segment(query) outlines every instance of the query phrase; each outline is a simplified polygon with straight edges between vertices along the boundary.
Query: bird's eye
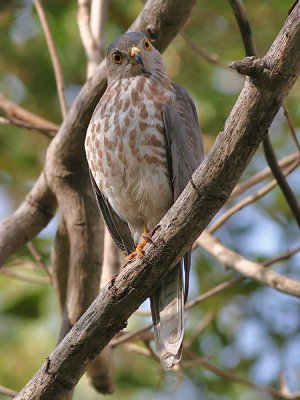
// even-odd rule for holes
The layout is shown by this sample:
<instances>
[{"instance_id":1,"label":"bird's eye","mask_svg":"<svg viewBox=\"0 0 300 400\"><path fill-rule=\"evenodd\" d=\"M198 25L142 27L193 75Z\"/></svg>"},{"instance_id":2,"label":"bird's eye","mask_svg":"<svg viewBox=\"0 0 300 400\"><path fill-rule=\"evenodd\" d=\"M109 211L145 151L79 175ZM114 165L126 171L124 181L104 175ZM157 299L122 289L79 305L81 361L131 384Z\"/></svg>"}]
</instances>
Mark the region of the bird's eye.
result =
<instances>
[{"instance_id":1,"label":"bird's eye","mask_svg":"<svg viewBox=\"0 0 300 400\"><path fill-rule=\"evenodd\" d=\"M147 38L144 42L144 47L146 50L150 50L152 47L151 43Z\"/></svg>"},{"instance_id":2,"label":"bird's eye","mask_svg":"<svg viewBox=\"0 0 300 400\"><path fill-rule=\"evenodd\" d=\"M118 53L120 52L116 52L112 54L112 61L116 64L121 64L123 60L123 58L122 54Z\"/></svg>"}]
</instances>

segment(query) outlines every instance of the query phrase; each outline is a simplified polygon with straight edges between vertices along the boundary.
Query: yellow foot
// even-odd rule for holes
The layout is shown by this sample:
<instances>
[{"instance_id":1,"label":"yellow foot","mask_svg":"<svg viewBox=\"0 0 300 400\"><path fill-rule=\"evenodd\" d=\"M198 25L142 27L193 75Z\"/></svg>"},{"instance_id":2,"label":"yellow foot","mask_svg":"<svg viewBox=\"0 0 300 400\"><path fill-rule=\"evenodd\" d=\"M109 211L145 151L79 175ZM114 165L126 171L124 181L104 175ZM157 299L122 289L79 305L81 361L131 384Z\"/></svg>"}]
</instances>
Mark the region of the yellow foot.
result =
<instances>
[{"instance_id":1,"label":"yellow foot","mask_svg":"<svg viewBox=\"0 0 300 400\"><path fill-rule=\"evenodd\" d=\"M134 251L126 257L126 260L130 260L137 256L139 257L137 258L142 258L144 255L144 251L143 249L147 243L152 243L151 235L148 230L146 226L144 228L144 232L142 236L142 241L139 243L138 244L135 250L136 251Z\"/></svg>"}]
</instances>

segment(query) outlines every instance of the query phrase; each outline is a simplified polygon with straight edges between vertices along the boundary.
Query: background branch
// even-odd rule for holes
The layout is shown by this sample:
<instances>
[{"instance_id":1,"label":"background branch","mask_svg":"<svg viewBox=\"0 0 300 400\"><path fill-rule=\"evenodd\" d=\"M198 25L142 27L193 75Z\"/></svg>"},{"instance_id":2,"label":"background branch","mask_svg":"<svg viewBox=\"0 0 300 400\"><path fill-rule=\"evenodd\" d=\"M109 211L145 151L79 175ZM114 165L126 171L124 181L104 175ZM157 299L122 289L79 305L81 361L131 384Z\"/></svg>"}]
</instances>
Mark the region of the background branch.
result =
<instances>
[{"instance_id":1,"label":"background branch","mask_svg":"<svg viewBox=\"0 0 300 400\"><path fill-rule=\"evenodd\" d=\"M61 110L63 118L65 118L67 111L67 105L65 97L64 90L65 85L64 84L63 75L56 48L54 42L52 34L49 25L48 19L45 11L43 7L42 0L34 0L34 3L39 16L44 33L51 58L53 66L57 87L57 89Z\"/></svg>"},{"instance_id":2,"label":"background branch","mask_svg":"<svg viewBox=\"0 0 300 400\"><path fill-rule=\"evenodd\" d=\"M8 388L1 385L0 386L0 393L4 394L4 395L12 398L16 396L17 394L18 393L13 390Z\"/></svg>"},{"instance_id":3,"label":"background branch","mask_svg":"<svg viewBox=\"0 0 300 400\"><path fill-rule=\"evenodd\" d=\"M5 113L9 119L17 119L21 123L29 124L36 127L41 127L46 130L47 128L51 132L58 132L59 126L50 121L39 116L27 110L15 103L5 98L0 91L0 107Z\"/></svg>"},{"instance_id":4,"label":"background branch","mask_svg":"<svg viewBox=\"0 0 300 400\"><path fill-rule=\"evenodd\" d=\"M201 247L209 253L214 255L225 267L232 268L245 277L251 278L269 286L275 289L300 298L300 282L281 275L271 270L265 269L263 265L248 260L232 250L227 248L217 239L208 233L204 231L199 239L201 243Z\"/></svg>"},{"instance_id":5,"label":"background branch","mask_svg":"<svg viewBox=\"0 0 300 400\"><path fill-rule=\"evenodd\" d=\"M278 183L278 180L273 180L258 190L254 193L244 198L224 212L217 220L216 222L211 225L208 229L209 233L214 233L218 229L232 216L237 212L242 209L246 206L251 204L261 198L267 194L273 189L275 188ZM284 175L287 175L294 171L300 164L300 155L296 160L285 169Z\"/></svg>"},{"instance_id":6,"label":"background branch","mask_svg":"<svg viewBox=\"0 0 300 400\"><path fill-rule=\"evenodd\" d=\"M79 0L78 5L77 20L81 37L87 56L87 78L91 77L95 72L98 65L102 61L105 51L105 30L108 4L107 0L99 0L85 1ZM114 389L114 368L112 350L110 345L107 345L105 349L88 365L87 373L90 382L95 389L101 393L113 393ZM102 242L103 251L100 255L103 260L99 289L107 283L119 270L115 272L115 267L119 264L118 259L118 253L111 237L103 223L102 218L95 203L95 214L90 216L93 223L104 228L104 233L97 239ZM97 295L99 291L94 285L94 299ZM91 289L87 288L88 292Z\"/></svg>"},{"instance_id":7,"label":"background branch","mask_svg":"<svg viewBox=\"0 0 300 400\"><path fill-rule=\"evenodd\" d=\"M282 191L299 227L300 227L300 208L295 196L279 166L270 140L269 135L266 135L263 141L263 146L265 157L270 168ZM252 33L246 10L242 0L230 0L231 8L232 6L239 27L245 50L246 56L257 56L256 49Z\"/></svg>"},{"instance_id":8,"label":"background branch","mask_svg":"<svg viewBox=\"0 0 300 400\"><path fill-rule=\"evenodd\" d=\"M236 375L231 372L227 371L216 366L211 363L206 359L202 357L199 357L190 352L188 354L191 359L190 361L186 361L182 364L184 368L190 368L201 365L204 368L212 372L216 375L222 378L242 385L247 386L257 391L264 392L276 397L276 398L292 400L300 399L300 393L298 392L292 394L285 390L280 389L278 390L274 388L256 384L242 377Z\"/></svg>"},{"instance_id":9,"label":"background branch","mask_svg":"<svg viewBox=\"0 0 300 400\"><path fill-rule=\"evenodd\" d=\"M258 172L245 181L238 184L235 188L230 197L228 201L231 201L245 192L252 187L264 180L272 176L272 172L270 168L268 167ZM284 170L287 168L289 168L291 164L293 164L298 160L300 160L300 156L298 152L291 154L281 159L278 163L280 167Z\"/></svg>"},{"instance_id":10,"label":"background branch","mask_svg":"<svg viewBox=\"0 0 300 400\"><path fill-rule=\"evenodd\" d=\"M16 119L16 118L9 117L3 118L5 117L0 117L0 124L8 125L12 125L29 130L36 130L40 132L46 136L51 138L54 137L54 136L57 131L58 130L51 130L48 128L43 126L35 125L30 124L21 120Z\"/></svg>"}]
</instances>

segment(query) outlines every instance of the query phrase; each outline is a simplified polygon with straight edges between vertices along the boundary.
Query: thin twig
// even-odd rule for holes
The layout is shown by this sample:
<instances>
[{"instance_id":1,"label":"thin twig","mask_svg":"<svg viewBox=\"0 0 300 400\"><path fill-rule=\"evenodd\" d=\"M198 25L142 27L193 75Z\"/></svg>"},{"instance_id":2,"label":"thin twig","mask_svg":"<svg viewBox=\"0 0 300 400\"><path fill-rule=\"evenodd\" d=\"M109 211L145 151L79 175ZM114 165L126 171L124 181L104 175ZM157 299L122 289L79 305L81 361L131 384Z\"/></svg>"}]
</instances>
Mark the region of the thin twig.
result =
<instances>
[{"instance_id":1,"label":"thin twig","mask_svg":"<svg viewBox=\"0 0 300 400\"><path fill-rule=\"evenodd\" d=\"M18 121L27 123L36 127L41 127L48 130L54 132L58 132L59 126L50 121L39 116L27 110L15 103L10 100L6 99L0 91L0 107L5 113L8 118L17 119Z\"/></svg>"},{"instance_id":2,"label":"thin twig","mask_svg":"<svg viewBox=\"0 0 300 400\"><path fill-rule=\"evenodd\" d=\"M56 48L54 42L52 34L50 28L47 16L42 4L42 0L34 0L34 3L39 16L44 33L46 40L51 59L54 71L56 81L57 89L60 105L61 110L63 118L65 118L67 111L67 103L65 97L64 88L64 84L63 75Z\"/></svg>"},{"instance_id":3,"label":"thin twig","mask_svg":"<svg viewBox=\"0 0 300 400\"><path fill-rule=\"evenodd\" d=\"M48 137L52 138L54 137L57 130L49 130L48 128L36 125L33 125L15 118L9 117L0 117L0 124L7 125L11 125L29 130L36 130Z\"/></svg>"},{"instance_id":4,"label":"thin twig","mask_svg":"<svg viewBox=\"0 0 300 400\"><path fill-rule=\"evenodd\" d=\"M244 280L247 279L242 276L236 276L208 290L204 293L198 296L187 303L185 307L187 309L189 309L199 304L216 295L240 283Z\"/></svg>"},{"instance_id":5,"label":"thin twig","mask_svg":"<svg viewBox=\"0 0 300 400\"><path fill-rule=\"evenodd\" d=\"M209 324L210 324L214 317L214 315L212 312L208 312L199 322L195 329L193 331L191 335L185 342L185 348L190 349L193 344L195 341Z\"/></svg>"},{"instance_id":6,"label":"thin twig","mask_svg":"<svg viewBox=\"0 0 300 400\"><path fill-rule=\"evenodd\" d=\"M157 354L153 349L151 346L149 341L144 340L143 342L148 350L149 350L149 352L151 356L155 361L160 362L160 358Z\"/></svg>"},{"instance_id":7,"label":"thin twig","mask_svg":"<svg viewBox=\"0 0 300 400\"><path fill-rule=\"evenodd\" d=\"M245 50L246 56L256 56L256 48L251 29L247 14L246 9L242 1L243 0L229 0L230 4L232 8L237 22L239 27Z\"/></svg>"},{"instance_id":8,"label":"thin twig","mask_svg":"<svg viewBox=\"0 0 300 400\"><path fill-rule=\"evenodd\" d=\"M270 168L268 167L258 172L245 181L238 184L235 188L227 202L231 201L245 192L252 187L256 185L266 179L272 176L272 172ZM283 158L278 162L281 168L284 169L290 166L290 164L294 163L294 161L300 158L298 152L289 155Z\"/></svg>"},{"instance_id":9,"label":"thin twig","mask_svg":"<svg viewBox=\"0 0 300 400\"><path fill-rule=\"evenodd\" d=\"M269 193L272 189L276 187L278 182L277 180L273 180L253 194L246 197L230 208L221 215L214 224L213 224L206 230L210 233L214 233L218 229L231 217L237 212L246 206L256 201L264 196ZM295 161L284 171L284 175L287 175L294 171L300 163L300 157Z\"/></svg>"},{"instance_id":10,"label":"thin twig","mask_svg":"<svg viewBox=\"0 0 300 400\"><path fill-rule=\"evenodd\" d=\"M263 265L253 261L251 261L230 249L221 243L221 241L211 235L206 231L204 231L198 240L201 240L201 247L216 258L226 267L233 269L244 276L257 281L272 288L296 297L300 297L300 281L288 277L269 269L265 269Z\"/></svg>"},{"instance_id":11,"label":"thin twig","mask_svg":"<svg viewBox=\"0 0 300 400\"><path fill-rule=\"evenodd\" d=\"M43 261L42 256L41 256L32 242L28 242L27 244L27 248L28 248L31 254L35 260L37 264L48 276L50 280L51 283L52 281L52 276L49 270Z\"/></svg>"},{"instance_id":12,"label":"thin twig","mask_svg":"<svg viewBox=\"0 0 300 400\"><path fill-rule=\"evenodd\" d=\"M190 361L186 361L182 363L182 368L192 368L196 366L200 365L204 368L212 372L216 375L226 380L246 386L258 391L263 392L282 399L287 399L292 400L300 399L300 392L295 393L291 393L286 391L280 390L274 388L256 384L242 377L236 375L226 370L220 368L210 363L206 358L200 357L188 350L187 351L188 355L191 359Z\"/></svg>"},{"instance_id":13,"label":"thin twig","mask_svg":"<svg viewBox=\"0 0 300 400\"><path fill-rule=\"evenodd\" d=\"M0 393L1 393L6 396L13 398L19 393L11 389L4 386L0 385Z\"/></svg>"},{"instance_id":14,"label":"thin twig","mask_svg":"<svg viewBox=\"0 0 300 400\"><path fill-rule=\"evenodd\" d=\"M149 349L148 348L144 348L140 346L133 343L125 343L124 348L126 350L130 352L134 352L142 355L146 357L150 357L151 355L151 353Z\"/></svg>"},{"instance_id":15,"label":"thin twig","mask_svg":"<svg viewBox=\"0 0 300 400\"><path fill-rule=\"evenodd\" d=\"M111 347L115 347L119 345L129 341L133 339L138 337L152 328L153 324L150 324L145 327L139 329L135 331L126 333L123 335L112 340L110 343L113 346Z\"/></svg>"},{"instance_id":16,"label":"thin twig","mask_svg":"<svg viewBox=\"0 0 300 400\"><path fill-rule=\"evenodd\" d=\"M285 260L289 258L296 253L298 253L300 250L300 246L298 246L294 248L284 252L276 256L266 260L262 262L262 265L266 266L266 267L274 264L281 261Z\"/></svg>"},{"instance_id":17,"label":"thin twig","mask_svg":"<svg viewBox=\"0 0 300 400\"><path fill-rule=\"evenodd\" d=\"M20 274L16 272L11 271L10 269L6 267L2 267L0 271L0 272L9 277L12 278L25 282L37 284L49 284L50 282L48 278L44 277L31 277L24 275Z\"/></svg>"},{"instance_id":18,"label":"thin twig","mask_svg":"<svg viewBox=\"0 0 300 400\"><path fill-rule=\"evenodd\" d=\"M188 302L184 308L189 309L226 290L241 283L248 279L242 275L238 275L216 286ZM289 258L296 253L300 251L300 246L296 247L280 254L275 257L265 260L261 264L266 267L267 267L281 261L285 260ZM201 242L200 237L197 241L197 245L201 247Z\"/></svg>"},{"instance_id":19,"label":"thin twig","mask_svg":"<svg viewBox=\"0 0 300 400\"><path fill-rule=\"evenodd\" d=\"M227 64L221 62L218 54L209 52L207 49L203 48L191 39L186 33L182 32L181 32L180 36L182 37L191 48L194 51L200 56L208 62L218 66L227 70L233 71L233 70L229 68Z\"/></svg>"},{"instance_id":20,"label":"thin twig","mask_svg":"<svg viewBox=\"0 0 300 400\"><path fill-rule=\"evenodd\" d=\"M283 107L283 112L285 117L291 134L295 144L300 154L300 145L299 141L297 137L296 131L293 124L289 113L287 108L283 102L282 109Z\"/></svg>"},{"instance_id":21,"label":"thin twig","mask_svg":"<svg viewBox=\"0 0 300 400\"><path fill-rule=\"evenodd\" d=\"M293 192L279 166L277 162L275 154L268 134L263 141L263 146L266 159L273 173L273 174L279 185L291 210L300 229L300 208L297 200Z\"/></svg>"}]
</instances>

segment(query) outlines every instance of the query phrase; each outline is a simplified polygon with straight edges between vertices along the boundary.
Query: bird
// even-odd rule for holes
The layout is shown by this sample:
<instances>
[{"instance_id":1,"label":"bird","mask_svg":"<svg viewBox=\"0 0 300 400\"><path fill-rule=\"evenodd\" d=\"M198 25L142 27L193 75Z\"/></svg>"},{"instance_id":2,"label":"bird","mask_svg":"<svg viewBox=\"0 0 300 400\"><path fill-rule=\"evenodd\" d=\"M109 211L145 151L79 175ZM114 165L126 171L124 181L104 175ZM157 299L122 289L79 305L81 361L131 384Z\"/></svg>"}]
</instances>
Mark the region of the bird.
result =
<instances>
[{"instance_id":1,"label":"bird","mask_svg":"<svg viewBox=\"0 0 300 400\"><path fill-rule=\"evenodd\" d=\"M92 184L101 213L108 229L117 246L126 254L128 260L138 257L144 257L144 246L150 242L152 233L159 222L180 195L203 159L203 142L195 105L185 89L168 78L162 56L154 45L153 41L145 32L129 32L120 36L109 46L106 57L107 77L107 88L95 109L88 127L85 140L85 150ZM183 258L167 275L155 290L150 298L150 302L156 348L163 369L168 370L181 360L184 329L184 305L187 298L191 255L189 250Z\"/></svg>"}]
</instances>

